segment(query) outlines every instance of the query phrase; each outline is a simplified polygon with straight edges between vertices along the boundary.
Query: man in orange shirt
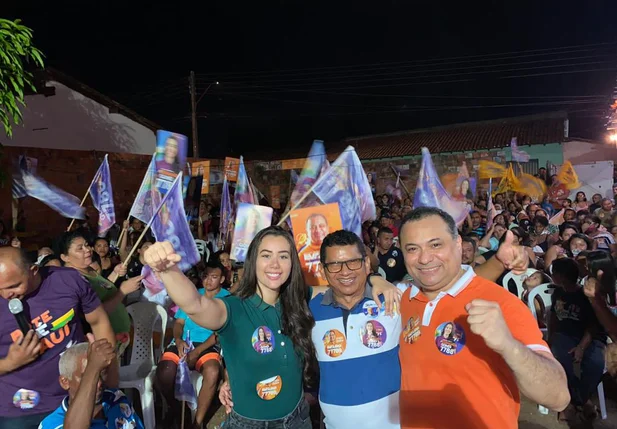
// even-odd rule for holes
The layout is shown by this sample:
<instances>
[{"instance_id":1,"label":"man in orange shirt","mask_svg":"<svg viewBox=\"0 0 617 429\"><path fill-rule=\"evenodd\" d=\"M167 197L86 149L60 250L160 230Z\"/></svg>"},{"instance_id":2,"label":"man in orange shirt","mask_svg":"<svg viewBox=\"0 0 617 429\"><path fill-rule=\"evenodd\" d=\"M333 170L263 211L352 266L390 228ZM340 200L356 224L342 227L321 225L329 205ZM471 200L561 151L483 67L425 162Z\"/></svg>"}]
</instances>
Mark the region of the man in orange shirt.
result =
<instances>
[{"instance_id":1,"label":"man in orange shirt","mask_svg":"<svg viewBox=\"0 0 617 429\"><path fill-rule=\"evenodd\" d=\"M402 371L400 396L401 428L517 429L520 406L520 391L533 401L557 411L563 410L570 401L565 372L552 355L531 313L521 301L505 289L476 275L470 267L461 265L461 239L451 216L437 208L420 208L412 211L404 218L400 233L400 241L407 270L414 280L414 285L406 291L401 301L402 331L399 352Z\"/></svg>"},{"instance_id":2,"label":"man in orange shirt","mask_svg":"<svg viewBox=\"0 0 617 429\"><path fill-rule=\"evenodd\" d=\"M329 228L326 217L321 214L316 213L309 216L306 223L306 233L309 238L307 243L299 252L299 258L301 263L302 269L306 283L311 286L327 285L327 281L321 277L320 269L320 251L321 245L324 239L329 233Z\"/></svg>"}]
</instances>

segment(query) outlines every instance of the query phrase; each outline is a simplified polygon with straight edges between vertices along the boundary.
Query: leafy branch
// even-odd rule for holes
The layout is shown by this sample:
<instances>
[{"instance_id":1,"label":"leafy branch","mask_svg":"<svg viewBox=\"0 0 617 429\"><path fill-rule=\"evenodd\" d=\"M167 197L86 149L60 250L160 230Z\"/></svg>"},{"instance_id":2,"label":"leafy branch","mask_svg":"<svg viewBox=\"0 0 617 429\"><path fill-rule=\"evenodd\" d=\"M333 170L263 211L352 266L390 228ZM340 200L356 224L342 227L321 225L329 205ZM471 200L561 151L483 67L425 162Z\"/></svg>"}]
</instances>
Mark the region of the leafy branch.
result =
<instances>
[{"instance_id":1,"label":"leafy branch","mask_svg":"<svg viewBox=\"0 0 617 429\"><path fill-rule=\"evenodd\" d=\"M33 74L26 69L29 64L40 68L44 68L43 56L42 52L32 45L32 30L21 24L20 20L12 21L0 18L0 122L8 136L12 137L12 127L22 121L21 107L25 106L24 94L28 89L35 93Z\"/></svg>"}]
</instances>

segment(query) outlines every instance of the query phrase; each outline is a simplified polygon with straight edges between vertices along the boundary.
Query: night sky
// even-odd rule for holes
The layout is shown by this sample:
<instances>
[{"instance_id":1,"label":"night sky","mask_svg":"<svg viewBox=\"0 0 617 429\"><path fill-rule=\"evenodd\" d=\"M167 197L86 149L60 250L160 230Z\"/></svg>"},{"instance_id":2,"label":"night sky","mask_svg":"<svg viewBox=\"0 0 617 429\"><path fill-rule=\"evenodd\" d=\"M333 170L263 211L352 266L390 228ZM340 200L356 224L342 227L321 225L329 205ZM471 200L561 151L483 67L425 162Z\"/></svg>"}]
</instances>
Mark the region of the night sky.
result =
<instances>
[{"instance_id":1,"label":"night sky","mask_svg":"<svg viewBox=\"0 0 617 429\"><path fill-rule=\"evenodd\" d=\"M599 138L608 103L617 79L617 2L537 2L450 2L430 1L328 2L282 1L260 2L216 1L190 2L121 2L24 2L31 6L3 6L2 17L20 18L35 31L35 44L47 55L47 63L113 98L168 129L190 135L189 71L195 70L199 97L216 80L198 104L201 157L219 157L261 149L268 151L292 146L309 148L314 137L329 141L356 136L562 110L570 112L572 136Z\"/></svg>"}]
</instances>

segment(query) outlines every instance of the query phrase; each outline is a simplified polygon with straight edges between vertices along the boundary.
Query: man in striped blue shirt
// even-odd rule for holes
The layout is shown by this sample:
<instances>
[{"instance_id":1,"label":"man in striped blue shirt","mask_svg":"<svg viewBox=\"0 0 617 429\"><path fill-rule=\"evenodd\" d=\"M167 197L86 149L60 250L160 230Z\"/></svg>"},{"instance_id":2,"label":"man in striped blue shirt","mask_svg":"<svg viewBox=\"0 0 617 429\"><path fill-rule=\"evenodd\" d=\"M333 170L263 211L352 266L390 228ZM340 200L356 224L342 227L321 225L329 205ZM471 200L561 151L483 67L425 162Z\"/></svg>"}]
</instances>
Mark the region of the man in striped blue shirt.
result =
<instances>
[{"instance_id":1,"label":"man in striped blue shirt","mask_svg":"<svg viewBox=\"0 0 617 429\"><path fill-rule=\"evenodd\" d=\"M310 301L309 306L317 323L312 332L312 338L316 348L320 369L320 404L325 417L325 423L328 429L396 429L400 428L399 419L399 396L401 373L398 355L401 326L400 315L386 316L384 310L373 300L369 276L371 269L364 245L355 233L341 230L330 234L323 241L320 252L321 270L331 287L325 294L318 295Z\"/></svg>"}]
</instances>

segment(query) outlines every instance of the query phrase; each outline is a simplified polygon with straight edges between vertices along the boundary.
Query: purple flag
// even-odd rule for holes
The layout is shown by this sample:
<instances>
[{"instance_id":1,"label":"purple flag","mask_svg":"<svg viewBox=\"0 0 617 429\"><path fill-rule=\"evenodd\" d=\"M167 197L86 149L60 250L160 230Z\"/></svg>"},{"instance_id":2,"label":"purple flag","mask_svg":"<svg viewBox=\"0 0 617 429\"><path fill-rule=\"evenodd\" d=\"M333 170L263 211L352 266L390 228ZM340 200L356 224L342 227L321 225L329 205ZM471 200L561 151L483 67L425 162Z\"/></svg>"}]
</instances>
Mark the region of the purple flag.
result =
<instances>
[{"instance_id":1,"label":"purple flag","mask_svg":"<svg viewBox=\"0 0 617 429\"><path fill-rule=\"evenodd\" d=\"M156 166L155 155L154 155L147 169L131 209L129 215L138 219L147 224L151 222L155 207L153 201L153 194L158 191L155 190L156 170Z\"/></svg>"},{"instance_id":2,"label":"purple flag","mask_svg":"<svg viewBox=\"0 0 617 429\"><path fill-rule=\"evenodd\" d=\"M104 237L107 232L114 224L116 220L110 173L108 159L108 155L106 154L102 163L99 168L91 185L89 191L94 206L99 211L98 232L99 237Z\"/></svg>"},{"instance_id":3,"label":"purple flag","mask_svg":"<svg viewBox=\"0 0 617 429\"><path fill-rule=\"evenodd\" d=\"M257 204L253 190L246 172L243 161L243 157L241 155L240 159L235 193L234 200L236 204L242 203Z\"/></svg>"},{"instance_id":4,"label":"purple flag","mask_svg":"<svg viewBox=\"0 0 617 429\"><path fill-rule=\"evenodd\" d=\"M48 183L44 180L23 169L18 169L13 177L13 183L12 190L14 199L29 196L39 200L63 216L70 219L85 219L85 208L81 206L80 200L76 197Z\"/></svg>"},{"instance_id":5,"label":"purple flag","mask_svg":"<svg viewBox=\"0 0 617 429\"><path fill-rule=\"evenodd\" d=\"M518 162L529 162L530 156L530 155L523 150L519 149L517 143L517 139L518 138L514 137L511 140L511 144L512 160Z\"/></svg>"},{"instance_id":6,"label":"purple flag","mask_svg":"<svg viewBox=\"0 0 617 429\"><path fill-rule=\"evenodd\" d=\"M436 207L450 214L458 225L464 221L468 213L467 207L465 203L453 199L446 191L441 183L436 171L429 152L427 148L422 148L422 162L414 198L413 203L414 208L425 207Z\"/></svg>"},{"instance_id":7,"label":"purple flag","mask_svg":"<svg viewBox=\"0 0 617 429\"><path fill-rule=\"evenodd\" d=\"M185 354L180 360L178 364L175 382L174 396L176 400L186 402L191 410L195 410L197 407L197 398L191 381L190 370L186 361L188 353L194 349L194 347L190 339L190 331L187 331L186 342L188 347L184 349Z\"/></svg>"},{"instance_id":8,"label":"purple flag","mask_svg":"<svg viewBox=\"0 0 617 429\"><path fill-rule=\"evenodd\" d=\"M376 218L376 210L370 185L361 163L353 147L349 145L324 174L320 176L313 188L315 195L325 204L338 203L344 229L354 232L362 239L362 222Z\"/></svg>"},{"instance_id":9,"label":"purple flag","mask_svg":"<svg viewBox=\"0 0 617 429\"><path fill-rule=\"evenodd\" d=\"M221 200L220 215L220 219L219 230L223 236L223 237L227 238L229 225L232 220L233 213L228 184L227 179L227 175L225 174L223 182L222 196Z\"/></svg>"},{"instance_id":10,"label":"purple flag","mask_svg":"<svg viewBox=\"0 0 617 429\"><path fill-rule=\"evenodd\" d=\"M170 241L174 249L182 258L179 267L182 271L186 271L201 260L197 249L186 218L183 201L181 186L183 182L183 174L179 173L178 177L174 181L171 187L158 206L157 213L152 222L151 227L157 241ZM154 194L155 198L159 194Z\"/></svg>"}]
</instances>

